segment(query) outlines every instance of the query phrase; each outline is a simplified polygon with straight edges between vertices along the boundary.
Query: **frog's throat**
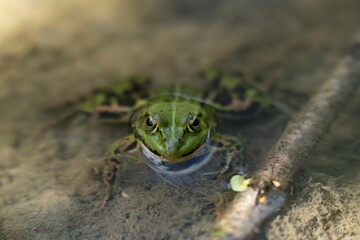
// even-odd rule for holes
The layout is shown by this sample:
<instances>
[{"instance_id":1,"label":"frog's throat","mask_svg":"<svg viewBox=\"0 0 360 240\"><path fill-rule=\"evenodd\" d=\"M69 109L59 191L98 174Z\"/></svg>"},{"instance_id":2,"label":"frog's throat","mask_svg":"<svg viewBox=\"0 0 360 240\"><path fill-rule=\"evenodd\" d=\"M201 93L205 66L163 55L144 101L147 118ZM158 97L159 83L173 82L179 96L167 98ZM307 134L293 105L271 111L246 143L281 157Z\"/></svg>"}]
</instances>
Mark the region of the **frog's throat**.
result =
<instances>
[{"instance_id":1,"label":"frog's throat","mask_svg":"<svg viewBox=\"0 0 360 240\"><path fill-rule=\"evenodd\" d=\"M144 162L155 171L167 174L173 174L182 175L186 174L191 173L199 169L207 163L212 157L215 151L210 147L209 140L206 140L197 150L191 154L184 157L179 158L173 163L169 162L164 158L155 154L151 151L139 140L139 152Z\"/></svg>"}]
</instances>

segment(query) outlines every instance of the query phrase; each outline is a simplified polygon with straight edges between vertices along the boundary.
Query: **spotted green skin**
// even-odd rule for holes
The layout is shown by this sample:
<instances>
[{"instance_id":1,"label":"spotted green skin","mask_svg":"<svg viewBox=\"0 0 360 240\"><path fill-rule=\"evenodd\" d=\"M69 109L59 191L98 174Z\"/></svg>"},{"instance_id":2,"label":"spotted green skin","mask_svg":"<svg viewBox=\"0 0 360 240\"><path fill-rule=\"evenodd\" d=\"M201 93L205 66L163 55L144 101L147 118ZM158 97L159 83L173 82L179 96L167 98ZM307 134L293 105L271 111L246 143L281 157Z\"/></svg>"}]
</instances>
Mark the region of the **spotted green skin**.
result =
<instances>
[{"instance_id":1,"label":"spotted green skin","mask_svg":"<svg viewBox=\"0 0 360 240\"><path fill-rule=\"evenodd\" d=\"M91 96L81 101L78 105L79 111L93 114L101 120L116 122L126 122L131 120L132 133L115 141L110 147L105 162L104 178L106 185L106 193L103 203L103 207L120 186L119 178L121 162L127 155L132 154L141 159L155 170L169 174L182 173L188 173L196 170L203 165L193 161L201 156L210 156L213 151L224 151L226 155L225 160L225 166L219 172L218 176L226 176L231 169L240 169L240 174L244 174L244 164L245 158L243 141L235 136L227 136L218 132L216 120L219 115L232 116L239 118L252 116L260 109L266 108L272 104L271 98L259 91L247 82L246 76L241 73L220 72L213 69L208 69L202 73L201 80L206 87L201 91L187 91L188 87L177 85L169 90L146 91L151 85L150 79L145 77L134 78L125 82L121 82L108 89L95 90Z\"/></svg>"},{"instance_id":2,"label":"spotted green skin","mask_svg":"<svg viewBox=\"0 0 360 240\"><path fill-rule=\"evenodd\" d=\"M139 141L151 151L155 153L165 161L172 162L176 162L180 161L185 157L193 153L204 144L210 133L214 130L216 125L215 120L214 111L211 107L183 97L169 96L164 96L153 100L148 104L140 108L133 119L132 126L135 134L135 138ZM148 117L157 122L155 128L147 126L147 121ZM190 125L196 118L199 126L194 127Z\"/></svg>"}]
</instances>

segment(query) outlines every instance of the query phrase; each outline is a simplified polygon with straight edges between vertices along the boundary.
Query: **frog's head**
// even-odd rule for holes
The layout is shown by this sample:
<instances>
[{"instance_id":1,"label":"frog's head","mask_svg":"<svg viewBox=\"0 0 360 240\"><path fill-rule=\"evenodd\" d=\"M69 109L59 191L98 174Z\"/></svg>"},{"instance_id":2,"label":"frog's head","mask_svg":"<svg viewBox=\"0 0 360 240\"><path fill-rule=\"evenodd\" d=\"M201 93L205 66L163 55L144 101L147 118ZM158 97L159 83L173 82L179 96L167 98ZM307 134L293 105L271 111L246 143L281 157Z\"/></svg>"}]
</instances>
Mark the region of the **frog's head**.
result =
<instances>
[{"instance_id":1,"label":"frog's head","mask_svg":"<svg viewBox=\"0 0 360 240\"><path fill-rule=\"evenodd\" d=\"M215 125L213 110L209 106L190 100L185 100L181 101L161 101L153 103L138 110L133 119L133 128L136 136L143 146L162 159L167 162L180 162L182 161L204 145L210 136Z\"/></svg>"}]
</instances>

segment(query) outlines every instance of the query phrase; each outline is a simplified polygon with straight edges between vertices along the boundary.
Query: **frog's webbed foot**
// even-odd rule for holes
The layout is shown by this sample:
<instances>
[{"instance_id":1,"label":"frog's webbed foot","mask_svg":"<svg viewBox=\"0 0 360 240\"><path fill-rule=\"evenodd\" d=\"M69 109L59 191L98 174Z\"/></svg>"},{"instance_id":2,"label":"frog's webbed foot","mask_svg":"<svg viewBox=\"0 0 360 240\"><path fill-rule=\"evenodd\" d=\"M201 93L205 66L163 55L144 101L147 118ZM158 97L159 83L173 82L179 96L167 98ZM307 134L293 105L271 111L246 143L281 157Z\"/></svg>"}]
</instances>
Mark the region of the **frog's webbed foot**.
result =
<instances>
[{"instance_id":1,"label":"frog's webbed foot","mask_svg":"<svg viewBox=\"0 0 360 240\"><path fill-rule=\"evenodd\" d=\"M126 158L125 154L134 152L136 149L136 141L133 135L128 136L120 139L116 141L110 146L108 152L110 156L105 158L104 178L105 186L106 186L105 191L105 195L101 207L104 208L108 201L110 201L114 194L120 191L120 176L119 176L121 168L122 163L121 158Z\"/></svg>"},{"instance_id":2,"label":"frog's webbed foot","mask_svg":"<svg viewBox=\"0 0 360 240\"><path fill-rule=\"evenodd\" d=\"M235 72L221 71L214 69L207 69L201 73L202 78L206 81L206 86L208 86L204 92L203 99L205 99L215 108L226 115L241 118L251 117L272 104L272 100L268 94L264 93L269 86L259 84L261 78L252 78L241 72Z\"/></svg>"},{"instance_id":3,"label":"frog's webbed foot","mask_svg":"<svg viewBox=\"0 0 360 240\"><path fill-rule=\"evenodd\" d=\"M217 179L229 180L231 176L236 174L245 176L247 170L245 154L245 149L244 144L239 138L231 136L225 135L218 135L213 144L215 148L215 150L220 151L226 151L226 160L225 164L222 168L217 174Z\"/></svg>"}]
</instances>

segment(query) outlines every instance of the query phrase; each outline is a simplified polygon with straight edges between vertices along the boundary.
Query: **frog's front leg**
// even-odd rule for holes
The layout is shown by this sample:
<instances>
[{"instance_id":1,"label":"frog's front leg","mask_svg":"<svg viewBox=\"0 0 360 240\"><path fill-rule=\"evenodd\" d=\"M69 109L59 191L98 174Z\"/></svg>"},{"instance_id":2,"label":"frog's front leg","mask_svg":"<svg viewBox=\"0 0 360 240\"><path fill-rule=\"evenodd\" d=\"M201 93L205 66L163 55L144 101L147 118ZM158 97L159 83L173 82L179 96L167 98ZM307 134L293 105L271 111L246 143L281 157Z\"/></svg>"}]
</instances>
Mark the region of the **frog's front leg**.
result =
<instances>
[{"instance_id":1,"label":"frog's front leg","mask_svg":"<svg viewBox=\"0 0 360 240\"><path fill-rule=\"evenodd\" d=\"M246 171L245 150L244 142L240 139L236 137L227 135L218 135L213 142L212 146L213 145L216 151L226 151L226 162L223 168L218 174L218 178L227 178L234 174L245 175Z\"/></svg>"},{"instance_id":2,"label":"frog's front leg","mask_svg":"<svg viewBox=\"0 0 360 240\"><path fill-rule=\"evenodd\" d=\"M128 153L132 153L136 151L136 141L134 135L129 135L114 142L109 148L108 153L109 151L109 156L105 158L104 179L106 186L105 196L102 203L102 207L105 207L106 203L110 200L113 195L119 188L119 174L121 166L121 160L126 157L124 155Z\"/></svg>"}]
</instances>

